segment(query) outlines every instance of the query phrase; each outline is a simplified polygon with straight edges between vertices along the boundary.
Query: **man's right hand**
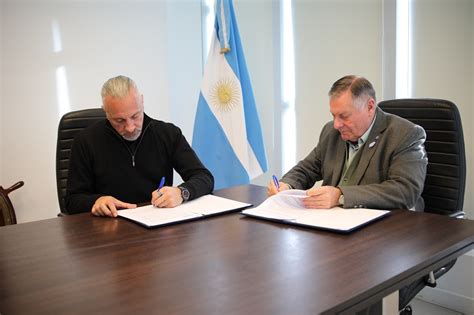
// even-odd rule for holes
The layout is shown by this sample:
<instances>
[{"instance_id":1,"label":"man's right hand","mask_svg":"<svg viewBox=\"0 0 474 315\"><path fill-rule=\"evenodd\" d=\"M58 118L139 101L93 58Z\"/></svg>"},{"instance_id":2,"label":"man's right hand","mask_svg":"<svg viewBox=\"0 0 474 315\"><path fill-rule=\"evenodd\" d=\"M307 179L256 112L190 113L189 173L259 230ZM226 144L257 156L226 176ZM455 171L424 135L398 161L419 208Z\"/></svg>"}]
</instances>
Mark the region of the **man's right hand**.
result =
<instances>
[{"instance_id":1,"label":"man's right hand","mask_svg":"<svg viewBox=\"0 0 474 315\"><path fill-rule=\"evenodd\" d=\"M124 208L129 209L138 207L137 205L123 202L111 196L103 196L98 198L94 204L91 211L93 215L98 216L102 216L117 217L117 208Z\"/></svg>"},{"instance_id":2,"label":"man's right hand","mask_svg":"<svg viewBox=\"0 0 474 315\"><path fill-rule=\"evenodd\" d=\"M268 196L271 196L281 191L288 190L290 189L289 185L285 183L280 181L279 184L279 189L276 187L274 181L270 181L267 187L267 192Z\"/></svg>"}]
</instances>

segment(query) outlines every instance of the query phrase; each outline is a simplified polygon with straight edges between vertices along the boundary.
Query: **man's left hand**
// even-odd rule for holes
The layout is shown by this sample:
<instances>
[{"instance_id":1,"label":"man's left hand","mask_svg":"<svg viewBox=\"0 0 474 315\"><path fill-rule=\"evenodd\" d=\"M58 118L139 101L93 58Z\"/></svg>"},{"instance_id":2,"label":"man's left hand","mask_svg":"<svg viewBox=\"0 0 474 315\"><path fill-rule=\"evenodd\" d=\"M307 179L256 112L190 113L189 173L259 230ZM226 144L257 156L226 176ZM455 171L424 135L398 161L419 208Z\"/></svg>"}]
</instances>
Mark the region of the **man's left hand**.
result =
<instances>
[{"instance_id":1,"label":"man's left hand","mask_svg":"<svg viewBox=\"0 0 474 315\"><path fill-rule=\"evenodd\" d=\"M181 190L176 187L172 187L166 186L157 191L152 192L151 204L157 207L162 208L172 208L177 206L183 203L183 200L181 194Z\"/></svg>"},{"instance_id":2,"label":"man's left hand","mask_svg":"<svg viewBox=\"0 0 474 315\"><path fill-rule=\"evenodd\" d=\"M328 209L339 205L339 198L342 192L338 188L331 186L323 186L319 187L314 187L308 190L307 193L308 197L302 200L306 208L323 209Z\"/></svg>"}]
</instances>

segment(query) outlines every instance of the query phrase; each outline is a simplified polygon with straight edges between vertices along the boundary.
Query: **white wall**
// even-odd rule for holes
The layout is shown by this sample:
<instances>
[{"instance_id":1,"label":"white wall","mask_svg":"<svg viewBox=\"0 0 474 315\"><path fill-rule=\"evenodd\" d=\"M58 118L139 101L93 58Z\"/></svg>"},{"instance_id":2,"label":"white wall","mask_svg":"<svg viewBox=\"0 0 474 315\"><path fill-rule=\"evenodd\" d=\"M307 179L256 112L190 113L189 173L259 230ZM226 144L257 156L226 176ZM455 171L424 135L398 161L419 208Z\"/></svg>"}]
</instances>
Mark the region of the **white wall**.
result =
<instances>
[{"instance_id":1,"label":"white wall","mask_svg":"<svg viewBox=\"0 0 474 315\"><path fill-rule=\"evenodd\" d=\"M472 171L474 156L473 124L474 112L474 1L470 0L418 0L413 2L414 16L416 20L414 27L413 66L414 81L413 97L430 97L447 99L453 101L459 108L462 119L465 139L467 167L466 190L464 202L464 210L468 218L474 219L474 198L472 192L474 188L474 178ZM445 276L440 279L437 288L426 288L420 293L419 298L466 314L474 314L474 250L459 258L455 266Z\"/></svg>"},{"instance_id":2,"label":"white wall","mask_svg":"<svg viewBox=\"0 0 474 315\"><path fill-rule=\"evenodd\" d=\"M203 69L202 64L201 43L202 39L201 28L201 6L200 1L176 1L171 5L167 5L167 22L165 26L167 35L166 47L167 51L167 67L165 73L169 82L174 84L168 84L169 94L169 104L162 102L161 106L170 108L172 122L179 126L182 130L189 142L191 142L193 130L195 113L200 90Z\"/></svg>"},{"instance_id":3,"label":"white wall","mask_svg":"<svg viewBox=\"0 0 474 315\"><path fill-rule=\"evenodd\" d=\"M0 186L4 187L4 188L8 187L9 183L5 183L3 179L3 166L2 159L3 161L3 156L2 152L4 152L3 143L3 112L2 91L3 83L2 85L3 73L3 57L2 59L3 50L2 48L3 44L3 0L0 0Z\"/></svg>"},{"instance_id":4,"label":"white wall","mask_svg":"<svg viewBox=\"0 0 474 315\"><path fill-rule=\"evenodd\" d=\"M166 5L167 22L166 20L165 31L167 35L166 46L167 57L166 68L164 72L168 81L167 87L169 96L169 103L164 102L160 102L160 107L169 108L170 112L170 121L180 127L187 140L191 143L194 123L194 114L196 110L202 75L202 64L201 43L202 35L200 26L201 24L201 3L198 1L176 1ZM174 170L174 184L177 185L182 182L180 175Z\"/></svg>"},{"instance_id":5,"label":"white wall","mask_svg":"<svg viewBox=\"0 0 474 315\"><path fill-rule=\"evenodd\" d=\"M316 145L323 125L332 119L329 110L329 102L327 94L333 82L347 74L356 74L364 76L373 83L380 99L382 95L382 36L383 32L382 13L382 2L377 0L334 1L326 0L309 1L304 0L294 0L294 19L296 74L296 112L297 138L296 161L304 158Z\"/></svg>"},{"instance_id":6,"label":"white wall","mask_svg":"<svg viewBox=\"0 0 474 315\"><path fill-rule=\"evenodd\" d=\"M275 88L279 87L279 79L277 73L276 64L279 64L278 53L275 49L276 42L279 36L278 29L274 28L275 20L279 20L275 7L279 6L278 1L270 1L262 0L252 1L245 0L241 1L234 1L234 6L243 48L252 85L263 134L267 157L268 171L254 180L253 183L266 186L272 174L279 174L280 171L279 158L275 153L275 147L279 145L275 143L278 139L276 134L280 128L275 124L274 116L278 102L275 93Z\"/></svg>"},{"instance_id":7,"label":"white wall","mask_svg":"<svg viewBox=\"0 0 474 315\"><path fill-rule=\"evenodd\" d=\"M0 0L0 184L6 187L21 179L26 185L10 195L15 205L19 223L54 217L58 211L55 176L55 151L57 126L62 106L69 104L71 110L100 106L100 87L107 78L122 73L135 78L144 96L147 113L156 118L175 122L191 141L195 112L202 76L201 17L200 1L190 0L121 0ZM373 82L380 100L393 97L393 69L389 61L393 58L393 33L388 33L393 17L394 0L293 0L296 68L296 114L297 132L295 160L302 159L317 143L322 125L331 119L328 109L327 91L335 80L348 73L361 74ZM459 106L464 124L468 166L466 195L464 208L470 218L474 218L473 181L471 169L474 158L473 122L474 88L474 0L414 0L416 45L414 52L414 97L438 97L452 100ZM254 181L264 185L272 174L281 175L281 139L280 100L280 14L278 1L258 0L235 0L236 13L263 130L270 171ZM472 287L462 284L456 288L458 274L467 275L467 284L472 283L472 254L463 256L462 261L455 269L451 281L449 272L441 284L444 296L462 295L472 299ZM57 68L64 66L68 94L58 99ZM61 51L55 52L54 25L59 29Z\"/></svg>"},{"instance_id":8,"label":"white wall","mask_svg":"<svg viewBox=\"0 0 474 315\"><path fill-rule=\"evenodd\" d=\"M472 192L474 188L474 178L471 171L474 158L473 152L474 144L473 136L474 130L472 122L474 117L474 100L472 92L474 84L473 75L474 52L473 48L474 34L474 29L472 9L474 1L470 0L440 0L434 1L420 0L414 2L413 10L416 22L413 28L414 43L413 48L413 97L429 97L447 99L453 101L459 108L463 124L465 138L467 166L466 191L464 205L464 209L468 217L474 219L474 199Z\"/></svg>"},{"instance_id":9,"label":"white wall","mask_svg":"<svg viewBox=\"0 0 474 315\"><path fill-rule=\"evenodd\" d=\"M55 216L57 209L54 159L57 123L59 119L56 74L57 67L65 66L70 108L74 109L100 106L99 89L104 80L121 72L135 78L145 96L146 111L152 116L176 122L190 141L202 73L201 21L200 2L151 0L147 1L28 1L1 0L0 43L0 112L1 116L0 141L0 179L3 186L22 180L27 184L10 195L17 209L19 222L23 222ZM296 113L297 133L295 159L300 160L315 146L322 124L331 119L328 109L327 91L334 80L348 73L362 74L374 83L380 101L384 98L382 87L383 65L384 8L381 0L332 1L328 0L294 0L296 76ZM473 101L473 2L469 0L456 0L456 6L445 0L430 1L418 0L414 8L420 13L415 32L424 40L417 45L414 96L441 97L451 99L459 105L464 121L473 119L472 105ZM236 0L235 5L241 35L263 129L270 171L254 182L264 184L271 173L280 174L281 167L278 155L281 144L278 134L283 127L278 120L279 92L279 1L258 1ZM54 53L53 26L55 22L60 32L62 51ZM466 137L469 168L474 154L472 137ZM474 202L470 193L466 194L465 209L469 212ZM465 124L465 135L472 134L471 124ZM468 172L468 193L474 185ZM30 204L37 205L32 212Z\"/></svg>"},{"instance_id":10,"label":"white wall","mask_svg":"<svg viewBox=\"0 0 474 315\"><path fill-rule=\"evenodd\" d=\"M389 13L395 9L394 0L358 0L354 1L304 0L294 0L296 79L296 108L297 142L296 160L303 158L316 145L321 127L331 119L328 109L327 92L331 84L342 75L353 73L365 76L375 85L378 101L394 97L394 76L393 64L394 34L390 27L394 27L394 15ZM469 173L474 157L474 139L468 136L474 133L473 124L466 123L474 119L473 74L474 51L473 46L474 34L472 0L413 0L414 17L413 34L414 39L413 56L413 97L429 97L450 99L458 105L464 124L468 171L464 210L469 218L474 218L474 196L468 193L474 189L474 177Z\"/></svg>"},{"instance_id":11,"label":"white wall","mask_svg":"<svg viewBox=\"0 0 474 315\"><path fill-rule=\"evenodd\" d=\"M394 99L396 95L396 21L397 17L396 10L397 0L384 0L382 4L383 12L383 36L382 59L382 93L377 93L379 94L379 101L383 100ZM384 98L380 98L381 95Z\"/></svg>"},{"instance_id":12,"label":"white wall","mask_svg":"<svg viewBox=\"0 0 474 315\"><path fill-rule=\"evenodd\" d=\"M55 176L55 150L58 124L61 108L69 102L71 110L101 106L100 89L105 80L118 74L127 74L136 80L145 98L146 111L152 116L169 120L170 114L167 88L166 13L165 3L161 1L137 2L107 2L83 1L68 3L61 1L21 2L5 0L1 17L3 32L1 56L3 65L1 102L2 106L1 126L2 134L2 183L11 184L19 180L25 181L25 186L10 195L16 209L18 222L23 222L53 217L58 211ZM57 69L63 66L65 70L68 96L58 101ZM58 47L58 40L54 41L53 31L54 25L58 26L61 50L54 53L54 47Z\"/></svg>"},{"instance_id":13,"label":"white wall","mask_svg":"<svg viewBox=\"0 0 474 315\"><path fill-rule=\"evenodd\" d=\"M100 87L107 78L122 73L135 79L144 96L146 112L153 117L174 122L181 127L186 137L191 141L196 107L202 78L201 15L200 2L187 0L112 1L22 0L2 0L4 4L0 20L3 27L0 56L4 66L0 74L2 81L0 87L4 92L0 94L1 113L0 144L2 148L0 156L1 183L5 185L24 179L25 186L11 194L19 223L57 216L58 208L55 177L55 153L57 125L62 112L100 106ZM237 1L235 6L241 34L264 132L264 141L271 145L267 148L270 170L274 164L272 155L274 90L273 57L273 1ZM57 69L64 66L66 93L58 97L58 88ZM266 184L268 173L256 179L255 183ZM255 23L241 23L250 20Z\"/></svg>"}]
</instances>

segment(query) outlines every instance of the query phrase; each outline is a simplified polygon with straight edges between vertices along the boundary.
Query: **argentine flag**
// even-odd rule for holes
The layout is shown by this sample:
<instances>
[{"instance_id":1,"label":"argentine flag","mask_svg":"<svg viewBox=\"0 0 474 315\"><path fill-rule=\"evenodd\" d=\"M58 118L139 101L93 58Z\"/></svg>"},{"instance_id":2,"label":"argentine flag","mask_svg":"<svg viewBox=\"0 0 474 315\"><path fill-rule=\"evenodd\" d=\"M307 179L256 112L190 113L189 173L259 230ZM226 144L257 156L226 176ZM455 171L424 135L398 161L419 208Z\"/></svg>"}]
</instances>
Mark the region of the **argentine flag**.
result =
<instances>
[{"instance_id":1,"label":"argentine flag","mask_svg":"<svg viewBox=\"0 0 474 315\"><path fill-rule=\"evenodd\" d=\"M215 179L215 188L219 189L247 183L267 170L267 165L260 123L246 65L233 7L231 0L217 0L215 26L207 63L205 67L201 91L199 97L195 121L192 146L203 163L211 172Z\"/></svg>"}]
</instances>

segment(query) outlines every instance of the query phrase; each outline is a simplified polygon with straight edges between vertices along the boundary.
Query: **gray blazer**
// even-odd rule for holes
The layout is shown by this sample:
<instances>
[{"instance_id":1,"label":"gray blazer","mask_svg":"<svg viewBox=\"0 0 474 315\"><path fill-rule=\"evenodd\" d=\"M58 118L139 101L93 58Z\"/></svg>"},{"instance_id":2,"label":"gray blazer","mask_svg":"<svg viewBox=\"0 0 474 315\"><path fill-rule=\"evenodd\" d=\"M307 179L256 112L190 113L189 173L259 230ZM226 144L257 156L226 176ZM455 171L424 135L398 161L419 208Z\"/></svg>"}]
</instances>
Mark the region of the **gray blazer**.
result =
<instances>
[{"instance_id":1,"label":"gray blazer","mask_svg":"<svg viewBox=\"0 0 474 315\"><path fill-rule=\"evenodd\" d=\"M426 134L423 128L395 115L383 112L378 106L376 112L376 120L367 140L361 149L361 158L358 166L353 175L357 186L340 186L344 196L344 208L363 207L381 209L415 209L419 212L423 210L424 204L421 194L424 184L428 159L424 146ZM286 174L282 177L282 181L289 184L296 189L309 189L318 181L323 180L322 185L337 186L342 173L345 160L346 142L342 140L338 131L333 128L333 122L329 122L324 127L320 135L319 143L305 159L301 161Z\"/></svg>"}]
</instances>

